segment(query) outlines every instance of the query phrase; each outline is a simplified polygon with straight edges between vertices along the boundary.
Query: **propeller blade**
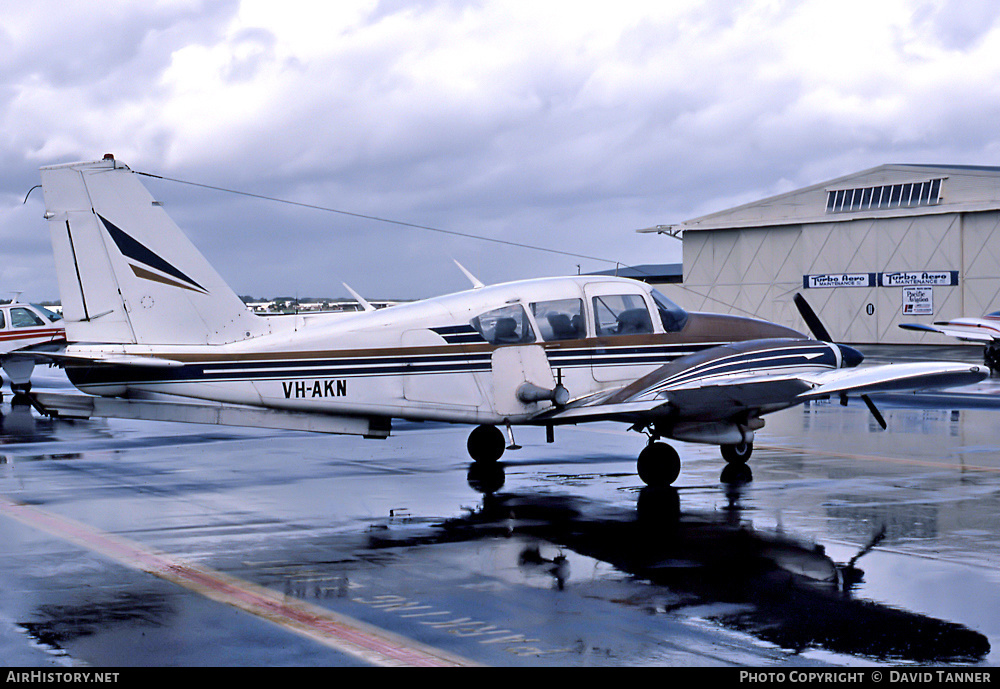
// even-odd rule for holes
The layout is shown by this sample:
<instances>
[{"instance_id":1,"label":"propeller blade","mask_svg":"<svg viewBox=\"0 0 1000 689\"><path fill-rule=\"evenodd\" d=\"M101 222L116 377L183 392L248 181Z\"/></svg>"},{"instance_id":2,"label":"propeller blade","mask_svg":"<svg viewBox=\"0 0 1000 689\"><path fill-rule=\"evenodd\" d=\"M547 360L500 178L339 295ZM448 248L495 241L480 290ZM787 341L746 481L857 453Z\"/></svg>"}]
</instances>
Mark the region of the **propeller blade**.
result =
<instances>
[{"instance_id":1,"label":"propeller blade","mask_svg":"<svg viewBox=\"0 0 1000 689\"><path fill-rule=\"evenodd\" d=\"M887 423L869 396L862 393L861 397L876 420L884 431L887 427Z\"/></svg>"},{"instance_id":2,"label":"propeller blade","mask_svg":"<svg viewBox=\"0 0 1000 689\"><path fill-rule=\"evenodd\" d=\"M833 341L825 327L806 300L801 294L795 293L793 300L807 326L816 339L825 342L831 342Z\"/></svg>"}]
</instances>

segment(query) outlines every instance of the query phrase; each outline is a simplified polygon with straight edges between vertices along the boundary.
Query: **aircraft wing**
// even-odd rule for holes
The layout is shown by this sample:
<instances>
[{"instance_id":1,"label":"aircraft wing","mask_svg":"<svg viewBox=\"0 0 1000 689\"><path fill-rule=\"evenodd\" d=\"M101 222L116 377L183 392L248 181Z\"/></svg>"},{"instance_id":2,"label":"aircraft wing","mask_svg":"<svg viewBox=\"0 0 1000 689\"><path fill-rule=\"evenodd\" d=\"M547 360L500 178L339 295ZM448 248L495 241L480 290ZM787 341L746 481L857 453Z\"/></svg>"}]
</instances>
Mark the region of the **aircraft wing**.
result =
<instances>
[{"instance_id":1,"label":"aircraft wing","mask_svg":"<svg viewBox=\"0 0 1000 689\"><path fill-rule=\"evenodd\" d=\"M629 392L627 387L573 401L561 408L547 412L541 416L548 420L570 423L597 420L614 420L635 422L669 416L686 419L706 420L725 419L750 409L760 409L777 405L784 408L805 400L797 397L810 390L809 384L795 376L776 376L766 377L734 374L721 379L663 386L655 389Z\"/></svg>"},{"instance_id":2,"label":"aircraft wing","mask_svg":"<svg viewBox=\"0 0 1000 689\"><path fill-rule=\"evenodd\" d=\"M935 362L870 366L846 369L806 365L811 352L821 353L823 347L837 346L814 342L781 349L770 347L735 354L723 352L706 357L704 353L683 358L664 366L632 384L571 401L566 405L546 411L534 418L533 422L570 423L595 420L616 420L637 423L663 418L708 422L768 413L814 399L843 394L865 395L876 392L951 387L979 382L989 375L987 367L960 363ZM733 350L732 345L712 349Z\"/></svg>"},{"instance_id":3,"label":"aircraft wing","mask_svg":"<svg viewBox=\"0 0 1000 689\"><path fill-rule=\"evenodd\" d=\"M1000 331L995 324L990 324L983 322L978 323L979 319L960 319L956 321L937 323L933 325L917 324L900 324L899 328L912 331L935 332L965 341L987 343L1000 340Z\"/></svg>"},{"instance_id":4,"label":"aircraft wing","mask_svg":"<svg viewBox=\"0 0 1000 689\"><path fill-rule=\"evenodd\" d=\"M866 394L878 392L946 388L974 384L986 378L989 374L987 367L958 362L919 362L903 364L890 364L832 371L828 373L805 377L812 387L797 397L802 400L815 399L834 394Z\"/></svg>"}]
</instances>

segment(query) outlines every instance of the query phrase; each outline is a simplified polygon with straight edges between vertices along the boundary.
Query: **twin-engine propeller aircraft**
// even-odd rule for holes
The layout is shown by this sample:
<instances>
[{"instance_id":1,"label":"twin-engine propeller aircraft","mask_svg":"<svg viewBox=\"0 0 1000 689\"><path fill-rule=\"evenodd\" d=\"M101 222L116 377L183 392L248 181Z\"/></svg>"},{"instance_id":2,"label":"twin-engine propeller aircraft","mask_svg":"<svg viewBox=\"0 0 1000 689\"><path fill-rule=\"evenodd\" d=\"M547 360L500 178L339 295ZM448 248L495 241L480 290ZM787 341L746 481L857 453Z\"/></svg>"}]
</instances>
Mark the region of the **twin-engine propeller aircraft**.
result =
<instances>
[{"instance_id":1,"label":"twin-engine propeller aircraft","mask_svg":"<svg viewBox=\"0 0 1000 689\"><path fill-rule=\"evenodd\" d=\"M964 317L946 321L936 322L932 325L922 324L899 324L900 328L914 331L935 332L967 342L976 342L984 345L984 364L994 372L1000 373L1000 311L987 314L981 318L973 317Z\"/></svg>"},{"instance_id":2,"label":"twin-engine propeller aircraft","mask_svg":"<svg viewBox=\"0 0 1000 689\"><path fill-rule=\"evenodd\" d=\"M585 276L537 279L474 288L465 292L353 314L271 318L251 313L127 168L107 155L104 160L42 168L41 175L65 318L67 345L61 353L38 352L38 360L62 364L72 384L93 397L32 393L36 407L57 415L116 416L294 428L386 438L391 419L432 420L476 425L468 440L468 452L479 462L494 462L502 455L514 425L544 426L551 443L555 426L598 420L622 421L651 436L637 463L641 479L652 484L672 484L681 467L677 452L658 438L718 444L728 462L746 462L763 415L816 398L902 388L956 385L981 380L987 371L967 364L921 363L855 369L863 357L857 350L761 320L687 312L644 283L611 277Z\"/></svg>"}]
</instances>

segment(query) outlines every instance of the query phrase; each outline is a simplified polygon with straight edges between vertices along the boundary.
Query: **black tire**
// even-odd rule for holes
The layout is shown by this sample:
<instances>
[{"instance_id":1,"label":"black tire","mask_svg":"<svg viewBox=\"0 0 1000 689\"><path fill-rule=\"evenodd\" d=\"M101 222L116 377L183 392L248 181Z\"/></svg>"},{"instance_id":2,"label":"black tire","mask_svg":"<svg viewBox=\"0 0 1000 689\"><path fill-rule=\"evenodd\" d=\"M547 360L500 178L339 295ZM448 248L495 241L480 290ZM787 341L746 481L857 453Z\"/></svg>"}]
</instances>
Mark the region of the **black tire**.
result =
<instances>
[{"instance_id":1,"label":"black tire","mask_svg":"<svg viewBox=\"0 0 1000 689\"><path fill-rule=\"evenodd\" d=\"M487 463L496 462L503 454L506 446L503 432L495 426L487 425L477 426L470 434L467 443L468 452L474 461Z\"/></svg>"},{"instance_id":2,"label":"black tire","mask_svg":"<svg viewBox=\"0 0 1000 689\"><path fill-rule=\"evenodd\" d=\"M720 448L722 456L728 464L746 464L753 452L753 442L730 445L722 445Z\"/></svg>"},{"instance_id":3,"label":"black tire","mask_svg":"<svg viewBox=\"0 0 1000 689\"><path fill-rule=\"evenodd\" d=\"M1000 345L994 345L996 344L987 346L984 350L984 364L990 369L992 374L1000 373Z\"/></svg>"},{"instance_id":4,"label":"black tire","mask_svg":"<svg viewBox=\"0 0 1000 689\"><path fill-rule=\"evenodd\" d=\"M641 480L647 485L652 487L667 486L671 485L679 476L681 465L679 455L673 447L665 443L659 442L654 442L647 445L639 455L637 462L637 472Z\"/></svg>"}]
</instances>

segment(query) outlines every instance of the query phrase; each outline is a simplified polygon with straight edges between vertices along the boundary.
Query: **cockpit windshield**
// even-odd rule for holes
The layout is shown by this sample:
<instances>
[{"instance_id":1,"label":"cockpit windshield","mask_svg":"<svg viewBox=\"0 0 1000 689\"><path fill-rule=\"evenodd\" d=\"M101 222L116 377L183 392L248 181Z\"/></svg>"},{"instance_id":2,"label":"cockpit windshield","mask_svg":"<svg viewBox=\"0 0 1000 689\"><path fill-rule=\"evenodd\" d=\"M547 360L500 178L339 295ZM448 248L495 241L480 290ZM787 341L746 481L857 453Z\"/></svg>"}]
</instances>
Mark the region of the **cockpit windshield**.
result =
<instances>
[{"instance_id":1,"label":"cockpit windshield","mask_svg":"<svg viewBox=\"0 0 1000 689\"><path fill-rule=\"evenodd\" d=\"M688 319L688 315L686 311L666 297L658 291L654 289L651 294L657 307L662 324L666 332L678 332L683 329Z\"/></svg>"},{"instance_id":2,"label":"cockpit windshield","mask_svg":"<svg viewBox=\"0 0 1000 689\"><path fill-rule=\"evenodd\" d=\"M51 321L54 322L62 319L62 315L58 313L52 311L40 305L36 304L31 304L33 307Z\"/></svg>"}]
</instances>

